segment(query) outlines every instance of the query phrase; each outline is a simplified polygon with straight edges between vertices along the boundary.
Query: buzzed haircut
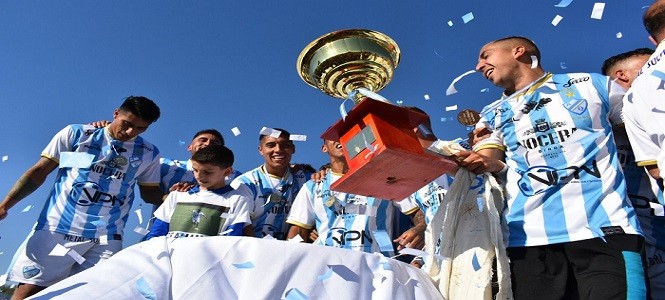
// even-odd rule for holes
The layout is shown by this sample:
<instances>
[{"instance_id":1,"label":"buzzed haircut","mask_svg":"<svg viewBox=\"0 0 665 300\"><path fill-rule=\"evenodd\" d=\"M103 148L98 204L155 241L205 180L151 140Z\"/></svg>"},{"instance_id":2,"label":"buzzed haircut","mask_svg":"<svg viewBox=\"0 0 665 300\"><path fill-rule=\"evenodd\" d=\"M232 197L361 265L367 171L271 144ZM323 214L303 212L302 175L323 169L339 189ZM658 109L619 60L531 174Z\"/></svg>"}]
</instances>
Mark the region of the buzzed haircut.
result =
<instances>
[{"instance_id":1,"label":"buzzed haircut","mask_svg":"<svg viewBox=\"0 0 665 300\"><path fill-rule=\"evenodd\" d=\"M279 128L272 128L273 130L280 131L280 133L279 137L285 138L289 140L290 140L290 133L287 131L283 129ZM261 134L260 133L259 138L260 143L265 137L269 136L270 135Z\"/></svg>"},{"instance_id":2,"label":"buzzed haircut","mask_svg":"<svg viewBox=\"0 0 665 300\"><path fill-rule=\"evenodd\" d=\"M643 16L643 22L644 26L647 31L655 40L657 35L661 34L665 29L665 1L656 1L646 10ZM660 42L659 40L655 42Z\"/></svg>"},{"instance_id":3,"label":"buzzed haircut","mask_svg":"<svg viewBox=\"0 0 665 300\"><path fill-rule=\"evenodd\" d=\"M218 130L214 129L203 129L205 130L198 131L194 136L192 139L196 139L199 136L203 134L210 134L216 137L221 141L221 145L223 146L226 144L222 135Z\"/></svg>"},{"instance_id":4,"label":"buzzed haircut","mask_svg":"<svg viewBox=\"0 0 665 300\"><path fill-rule=\"evenodd\" d=\"M152 123L156 121L160 116L160 110L158 106L151 100L145 97L141 96L128 96L119 108L120 111L130 112L141 119L147 122Z\"/></svg>"},{"instance_id":5,"label":"buzzed haircut","mask_svg":"<svg viewBox=\"0 0 665 300\"><path fill-rule=\"evenodd\" d=\"M221 168L226 168L232 166L234 162L234 155L232 151L228 148L224 146L220 145L211 145L197 151L192 155L191 160L203 164L209 164L217 166Z\"/></svg>"},{"instance_id":6,"label":"buzzed haircut","mask_svg":"<svg viewBox=\"0 0 665 300\"><path fill-rule=\"evenodd\" d=\"M649 48L640 48L633 50L618 54L607 59L602 63L601 71L603 75L609 76L610 70L616 65L624 61L636 56L646 55L649 56L654 53L654 50Z\"/></svg>"},{"instance_id":7,"label":"buzzed haircut","mask_svg":"<svg viewBox=\"0 0 665 300\"><path fill-rule=\"evenodd\" d=\"M539 61L541 58L541 54L539 49L535 43L531 39L521 36L510 36L504 38L498 39L492 42L492 43L503 42L512 42L518 44L520 44L526 47L526 52L528 55L532 55L536 56Z\"/></svg>"}]
</instances>

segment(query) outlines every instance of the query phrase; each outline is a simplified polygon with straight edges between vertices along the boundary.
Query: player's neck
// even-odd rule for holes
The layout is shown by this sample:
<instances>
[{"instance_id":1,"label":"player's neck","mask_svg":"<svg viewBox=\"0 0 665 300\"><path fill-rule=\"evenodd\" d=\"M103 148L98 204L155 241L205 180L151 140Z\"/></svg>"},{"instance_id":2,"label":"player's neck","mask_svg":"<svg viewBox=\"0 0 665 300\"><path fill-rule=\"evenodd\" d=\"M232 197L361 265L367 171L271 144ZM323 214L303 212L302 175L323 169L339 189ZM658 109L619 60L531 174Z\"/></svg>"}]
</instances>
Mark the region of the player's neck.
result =
<instances>
[{"instance_id":1,"label":"player's neck","mask_svg":"<svg viewBox=\"0 0 665 300\"><path fill-rule=\"evenodd\" d=\"M226 185L227 184L223 181L220 183L216 184L212 186L207 187L207 188L203 186L199 186L200 190L208 191L220 189L225 187Z\"/></svg>"},{"instance_id":2,"label":"player's neck","mask_svg":"<svg viewBox=\"0 0 665 300\"><path fill-rule=\"evenodd\" d=\"M333 158L331 158L331 168L332 172L340 174L344 174L348 172L348 165L345 161L337 160Z\"/></svg>"},{"instance_id":3,"label":"player's neck","mask_svg":"<svg viewBox=\"0 0 665 300\"><path fill-rule=\"evenodd\" d=\"M269 174L280 178L284 176L285 175L288 168L289 167L277 167L269 166L268 164L264 164L264 170Z\"/></svg>"}]
</instances>

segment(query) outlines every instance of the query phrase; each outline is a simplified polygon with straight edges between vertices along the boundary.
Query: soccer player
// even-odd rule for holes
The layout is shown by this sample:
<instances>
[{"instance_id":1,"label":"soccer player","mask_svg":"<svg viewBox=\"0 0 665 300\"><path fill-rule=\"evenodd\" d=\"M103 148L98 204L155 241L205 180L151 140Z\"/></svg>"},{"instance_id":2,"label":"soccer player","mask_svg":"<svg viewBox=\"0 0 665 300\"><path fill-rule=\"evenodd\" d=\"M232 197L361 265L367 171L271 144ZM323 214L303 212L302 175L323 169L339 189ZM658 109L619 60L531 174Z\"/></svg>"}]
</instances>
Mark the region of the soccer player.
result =
<instances>
[{"instance_id":1,"label":"soccer player","mask_svg":"<svg viewBox=\"0 0 665 300\"><path fill-rule=\"evenodd\" d=\"M249 206L256 237L260 238L269 235L277 239L284 240L288 231L289 225L285 222L291 208L295 196L310 175L301 170L290 169L291 159L296 150L294 143L290 139L290 133L284 129L274 128L281 133L276 137L260 133L258 150L264 159L264 164L237 177L231 184L234 188L250 194L252 199Z\"/></svg>"},{"instance_id":2,"label":"soccer player","mask_svg":"<svg viewBox=\"0 0 665 300\"><path fill-rule=\"evenodd\" d=\"M144 201L155 204L162 203L162 194L158 187L159 181L159 150L140 136L161 115L158 106L148 98L130 95L114 113L114 120L106 128L96 128L91 125L72 124L66 127L56 134L43 152L40 160L23 174L0 204L0 219L6 218L8 210L37 189L54 169L59 168L55 183L32 234L9 274L8 279L20 283L12 298L19 299L27 297L58 281L92 266L121 250L123 230L134 198L134 186L138 182L141 195ZM62 246L81 255L86 260L79 266L70 256L49 256L53 248Z\"/></svg>"},{"instance_id":3,"label":"soccer player","mask_svg":"<svg viewBox=\"0 0 665 300\"><path fill-rule=\"evenodd\" d=\"M606 76L588 73L554 74L545 72L540 65L540 52L532 41L523 37L508 37L491 42L483 46L480 52L476 69L497 86L504 88L504 96L483 109L478 126L488 126L491 132L490 136L476 144L473 151L466 151L456 154L462 166L477 173L488 172L507 175L506 184L507 198L503 213L508 255L510 259L513 292L516 299L561 299L574 298L605 299L646 298L646 290L641 254L643 241L635 212L627 198L624 176L620 166L611 126L621 122L621 100L624 90Z\"/></svg>"},{"instance_id":4,"label":"soccer player","mask_svg":"<svg viewBox=\"0 0 665 300\"><path fill-rule=\"evenodd\" d=\"M155 213L156 218L146 239L157 236L182 237L207 236L214 236L218 235L235 236L245 235L250 236L254 235L249 215L248 202L249 198L226 184L226 177L233 172L232 166L234 159L232 150L220 145L211 145L195 151L190 160L193 172L198 185L186 192L172 191Z\"/></svg>"},{"instance_id":5,"label":"soccer player","mask_svg":"<svg viewBox=\"0 0 665 300\"><path fill-rule=\"evenodd\" d=\"M619 158L626 180L628 196L637 214L645 239L645 250L647 261L647 270L649 290L652 299L656 299L665 292L665 263L661 259L665 254L665 223L663 191L654 179L646 173L644 168L636 163L634 152L631 146L624 125L613 126L615 141L617 145ZM627 91L632 83L639 74L641 68L646 62L654 51L648 48L640 48L610 57L604 61L601 69L603 74L608 76Z\"/></svg>"},{"instance_id":6,"label":"soccer player","mask_svg":"<svg viewBox=\"0 0 665 300\"><path fill-rule=\"evenodd\" d=\"M393 236L393 223L396 207L406 214L413 216L414 226L395 240L399 243L398 249L407 246L413 248L421 248L424 242L423 235L425 227L423 214L414 203L407 200L396 202L345 193L331 191L329 186L349 170L340 142L325 140L321 150L329 155L331 163L331 168L326 174L324 178L318 182L311 180L307 182L297 195L287 222L293 225L289 230L287 238L292 238L298 235L304 240L308 240L310 236L310 231L314 229L318 232L318 237L314 244L338 247L371 253L380 252L387 256L393 256L393 246L391 240Z\"/></svg>"}]
</instances>

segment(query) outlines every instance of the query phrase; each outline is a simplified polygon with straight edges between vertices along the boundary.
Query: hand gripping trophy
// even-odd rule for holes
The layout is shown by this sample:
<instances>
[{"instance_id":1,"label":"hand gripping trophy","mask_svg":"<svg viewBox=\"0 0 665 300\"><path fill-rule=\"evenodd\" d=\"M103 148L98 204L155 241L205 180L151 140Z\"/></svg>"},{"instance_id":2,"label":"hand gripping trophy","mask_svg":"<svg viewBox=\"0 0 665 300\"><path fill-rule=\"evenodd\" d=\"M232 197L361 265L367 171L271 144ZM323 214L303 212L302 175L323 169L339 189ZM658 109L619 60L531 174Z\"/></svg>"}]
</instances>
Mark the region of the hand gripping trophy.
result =
<instances>
[{"instance_id":1,"label":"hand gripping trophy","mask_svg":"<svg viewBox=\"0 0 665 300\"><path fill-rule=\"evenodd\" d=\"M344 118L339 120L322 134L322 138L340 142L349 166L349 171L331 186L333 190L391 200L402 200L455 165L453 161L426 152L421 146L413 130L426 119L425 115L391 104L388 100L376 93L391 81L395 69L400 61L400 50L396 43L389 37L379 32L362 29L352 29L332 32L322 36L307 45L298 57L297 69L301 78L308 84L333 97L353 100L355 105Z\"/></svg>"}]
</instances>

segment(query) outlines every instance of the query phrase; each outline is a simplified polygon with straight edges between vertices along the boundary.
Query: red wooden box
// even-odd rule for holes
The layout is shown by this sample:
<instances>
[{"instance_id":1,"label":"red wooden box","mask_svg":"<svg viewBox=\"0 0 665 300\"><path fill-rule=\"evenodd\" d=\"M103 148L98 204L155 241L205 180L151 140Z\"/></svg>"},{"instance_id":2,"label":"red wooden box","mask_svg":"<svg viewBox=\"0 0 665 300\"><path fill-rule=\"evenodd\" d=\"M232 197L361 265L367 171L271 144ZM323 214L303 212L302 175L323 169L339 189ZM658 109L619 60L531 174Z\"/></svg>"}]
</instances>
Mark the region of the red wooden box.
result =
<instances>
[{"instance_id":1,"label":"red wooden box","mask_svg":"<svg viewBox=\"0 0 665 300\"><path fill-rule=\"evenodd\" d=\"M428 153L421 147L413 129L427 119L425 115L381 101L365 98L350 111L345 120L339 120L320 136L326 140L340 141L349 166L349 171L331 186L332 190L391 200L400 201L457 165L451 160Z\"/></svg>"}]
</instances>

